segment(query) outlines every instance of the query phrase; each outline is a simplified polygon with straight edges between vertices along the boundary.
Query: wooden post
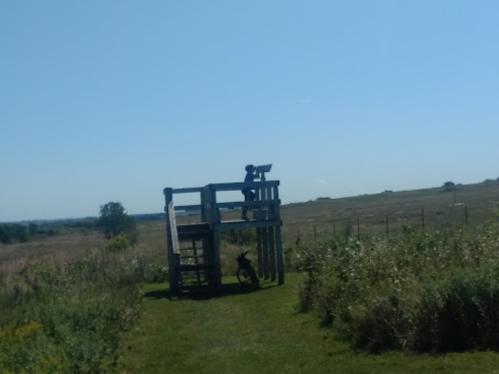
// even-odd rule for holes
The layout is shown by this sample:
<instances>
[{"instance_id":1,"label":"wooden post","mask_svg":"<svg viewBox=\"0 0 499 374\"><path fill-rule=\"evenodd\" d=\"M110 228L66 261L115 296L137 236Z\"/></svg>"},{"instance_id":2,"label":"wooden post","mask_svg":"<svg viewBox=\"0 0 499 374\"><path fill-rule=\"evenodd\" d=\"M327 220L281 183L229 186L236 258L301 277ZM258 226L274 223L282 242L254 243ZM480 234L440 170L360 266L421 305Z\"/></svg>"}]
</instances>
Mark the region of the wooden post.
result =
<instances>
[{"instance_id":1,"label":"wooden post","mask_svg":"<svg viewBox=\"0 0 499 374\"><path fill-rule=\"evenodd\" d=\"M278 285L280 285L284 284L284 272L283 255L281 237L281 228L282 227L278 226L275 228L276 234L276 247L277 263L278 281Z\"/></svg>"},{"instance_id":2,"label":"wooden post","mask_svg":"<svg viewBox=\"0 0 499 374\"><path fill-rule=\"evenodd\" d=\"M169 275L169 279L170 289L173 294L178 295L180 292L180 286L177 262L177 257L174 253L174 240L171 229L172 225L171 218L171 214L170 210L172 206L173 198L172 188L165 188L163 191L165 198L165 206L167 242ZM174 218L174 211L173 216Z\"/></svg>"},{"instance_id":3,"label":"wooden post","mask_svg":"<svg viewBox=\"0 0 499 374\"><path fill-rule=\"evenodd\" d=\"M275 245L275 234L274 227L269 227L268 232L269 230L269 246L270 268L270 277L272 282L276 280L276 266Z\"/></svg>"},{"instance_id":4,"label":"wooden post","mask_svg":"<svg viewBox=\"0 0 499 374\"><path fill-rule=\"evenodd\" d=\"M221 272L220 253L220 249L219 230L213 230L213 245L214 283L217 286L221 286ZM216 206L217 201L216 198L216 190L208 185L209 189L211 217L210 223L220 223L220 214L219 210Z\"/></svg>"},{"instance_id":5,"label":"wooden post","mask_svg":"<svg viewBox=\"0 0 499 374\"><path fill-rule=\"evenodd\" d=\"M259 278L263 278L263 262L262 241L262 229L263 228L260 227L256 228L257 236L257 256L258 270L258 274Z\"/></svg>"},{"instance_id":6,"label":"wooden post","mask_svg":"<svg viewBox=\"0 0 499 374\"><path fill-rule=\"evenodd\" d=\"M220 255L220 248L219 231L214 229L213 234L214 257L214 263L215 267L214 274L214 283L217 287L221 286L221 276Z\"/></svg>"},{"instance_id":7,"label":"wooden post","mask_svg":"<svg viewBox=\"0 0 499 374\"><path fill-rule=\"evenodd\" d=\"M263 227L262 230L263 254L263 258L264 278L265 280L269 279L269 252L268 227Z\"/></svg>"},{"instance_id":8,"label":"wooden post","mask_svg":"<svg viewBox=\"0 0 499 374\"><path fill-rule=\"evenodd\" d=\"M278 285L284 284L284 268L283 255L282 244L281 231L281 227L282 221L280 225L275 227L275 239L276 251L277 269ZM280 209L278 204L275 208L275 215L274 220L280 220ZM273 190L273 200L279 200L279 194L277 186Z\"/></svg>"}]
</instances>

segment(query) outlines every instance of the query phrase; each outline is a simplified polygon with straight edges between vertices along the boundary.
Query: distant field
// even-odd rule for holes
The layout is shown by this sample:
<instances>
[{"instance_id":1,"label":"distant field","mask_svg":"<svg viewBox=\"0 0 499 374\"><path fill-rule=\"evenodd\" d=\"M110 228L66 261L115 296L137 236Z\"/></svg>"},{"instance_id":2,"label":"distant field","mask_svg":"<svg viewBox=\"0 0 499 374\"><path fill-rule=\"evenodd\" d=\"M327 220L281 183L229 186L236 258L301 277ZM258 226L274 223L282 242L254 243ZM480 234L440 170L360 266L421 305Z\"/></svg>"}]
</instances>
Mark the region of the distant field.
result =
<instances>
[{"instance_id":1,"label":"distant field","mask_svg":"<svg viewBox=\"0 0 499 374\"><path fill-rule=\"evenodd\" d=\"M424 227L434 227L444 225L456 225L465 223L465 207L467 207L469 224L474 225L495 218L493 210L499 200L499 182L482 183L456 186L456 190L446 191L442 188L436 188L398 192L390 192L337 199L325 199L300 203L281 205L281 213L283 224L283 243L294 243L298 236L307 241L324 238L333 233L341 233L350 225L354 234L359 230L361 235L365 233L385 235L386 231L386 219L388 215L388 229L391 234L403 225L422 226L422 209L424 209ZM80 252L99 245L104 241L96 232L76 231L68 235L58 236L9 245L0 245L0 261L10 258L45 254L69 249L73 252ZM166 248L166 233L164 221L138 222L142 243L154 249ZM238 219L240 211L229 211L222 215L223 219ZM179 223L199 221L200 215L179 218Z\"/></svg>"}]
</instances>

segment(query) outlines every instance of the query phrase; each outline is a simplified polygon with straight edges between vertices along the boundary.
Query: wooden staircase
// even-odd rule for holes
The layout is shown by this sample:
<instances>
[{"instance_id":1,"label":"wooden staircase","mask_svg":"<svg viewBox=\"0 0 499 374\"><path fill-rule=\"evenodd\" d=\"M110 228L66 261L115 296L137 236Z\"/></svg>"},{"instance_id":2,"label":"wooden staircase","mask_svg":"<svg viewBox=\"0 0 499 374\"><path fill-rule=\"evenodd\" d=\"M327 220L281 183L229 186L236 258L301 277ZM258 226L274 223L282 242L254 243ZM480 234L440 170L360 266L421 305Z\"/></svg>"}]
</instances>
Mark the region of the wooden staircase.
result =
<instances>
[{"instance_id":1,"label":"wooden staircase","mask_svg":"<svg viewBox=\"0 0 499 374\"><path fill-rule=\"evenodd\" d=\"M177 225L177 232L179 244L179 252L176 259L178 275L178 285L180 293L186 292L198 287L213 285L216 278L214 273L216 269L215 262L213 240L213 233L208 223L197 223L195 224Z\"/></svg>"}]
</instances>

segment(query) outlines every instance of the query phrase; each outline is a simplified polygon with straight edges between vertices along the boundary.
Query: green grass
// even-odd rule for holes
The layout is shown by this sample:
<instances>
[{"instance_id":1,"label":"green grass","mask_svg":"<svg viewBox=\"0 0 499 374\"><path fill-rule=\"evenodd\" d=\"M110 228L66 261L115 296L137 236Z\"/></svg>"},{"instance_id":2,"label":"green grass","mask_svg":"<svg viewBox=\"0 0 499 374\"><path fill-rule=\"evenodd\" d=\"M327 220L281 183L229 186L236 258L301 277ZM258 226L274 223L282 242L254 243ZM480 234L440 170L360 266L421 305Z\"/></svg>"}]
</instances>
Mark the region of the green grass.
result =
<instances>
[{"instance_id":1,"label":"green grass","mask_svg":"<svg viewBox=\"0 0 499 374\"><path fill-rule=\"evenodd\" d=\"M315 315L297 313L297 289L302 277L297 274L287 274L286 284L280 287L264 286L264 290L242 294L234 278L226 278L222 294L201 298L169 300L166 285L149 285L145 287L145 312L136 330L128 338L123 364L128 373L176 373L214 373L218 374L247 373L272 373L499 373L499 354L492 352L450 354L442 356L412 355L397 352L374 355L354 352L346 345L335 340L330 329L320 328Z\"/></svg>"}]
</instances>

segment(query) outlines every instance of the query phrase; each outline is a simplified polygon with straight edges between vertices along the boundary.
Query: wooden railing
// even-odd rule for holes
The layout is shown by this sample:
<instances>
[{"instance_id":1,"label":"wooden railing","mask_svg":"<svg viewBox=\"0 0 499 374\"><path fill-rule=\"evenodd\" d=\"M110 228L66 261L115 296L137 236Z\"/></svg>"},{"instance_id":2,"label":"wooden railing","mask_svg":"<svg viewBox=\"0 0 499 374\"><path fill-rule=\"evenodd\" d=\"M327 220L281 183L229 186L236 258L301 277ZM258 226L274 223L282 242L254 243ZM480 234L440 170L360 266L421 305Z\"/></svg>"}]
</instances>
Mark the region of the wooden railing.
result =
<instances>
[{"instance_id":1,"label":"wooden railing","mask_svg":"<svg viewBox=\"0 0 499 374\"><path fill-rule=\"evenodd\" d=\"M165 196L172 201L175 194L199 193L201 204L181 205L175 207L175 211L201 211L201 218L203 222L216 223L221 223L220 213L220 209L226 209L258 207L258 211L265 212L265 215L260 215L261 219L266 220L273 220L280 219L279 212L280 201L278 189L279 181L263 181L261 182L248 182L228 183L210 184L204 187L189 188L167 189L164 190ZM245 201L242 194L241 201L231 202L217 202L217 192L240 191L244 189L249 189L255 191L255 201Z\"/></svg>"}]
</instances>

